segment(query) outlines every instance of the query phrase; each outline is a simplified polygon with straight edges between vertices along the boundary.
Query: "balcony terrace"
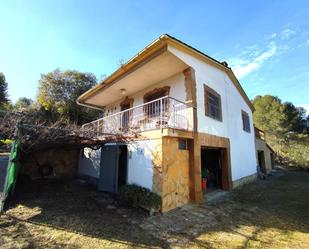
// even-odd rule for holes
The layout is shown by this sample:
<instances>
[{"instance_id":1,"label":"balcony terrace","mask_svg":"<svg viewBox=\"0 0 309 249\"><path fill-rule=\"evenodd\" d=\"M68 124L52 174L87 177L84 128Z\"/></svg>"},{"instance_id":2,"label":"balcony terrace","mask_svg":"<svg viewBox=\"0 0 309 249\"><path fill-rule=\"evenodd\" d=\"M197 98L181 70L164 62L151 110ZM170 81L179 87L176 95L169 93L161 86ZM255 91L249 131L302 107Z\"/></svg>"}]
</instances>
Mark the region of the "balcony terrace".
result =
<instances>
[{"instance_id":1,"label":"balcony terrace","mask_svg":"<svg viewBox=\"0 0 309 249\"><path fill-rule=\"evenodd\" d=\"M107 134L112 135L125 135L141 133L141 132L159 129L168 128L186 131L193 131L193 107L172 97L166 96L116 113L99 119L83 125L82 129L93 132L94 136L100 137Z\"/></svg>"}]
</instances>

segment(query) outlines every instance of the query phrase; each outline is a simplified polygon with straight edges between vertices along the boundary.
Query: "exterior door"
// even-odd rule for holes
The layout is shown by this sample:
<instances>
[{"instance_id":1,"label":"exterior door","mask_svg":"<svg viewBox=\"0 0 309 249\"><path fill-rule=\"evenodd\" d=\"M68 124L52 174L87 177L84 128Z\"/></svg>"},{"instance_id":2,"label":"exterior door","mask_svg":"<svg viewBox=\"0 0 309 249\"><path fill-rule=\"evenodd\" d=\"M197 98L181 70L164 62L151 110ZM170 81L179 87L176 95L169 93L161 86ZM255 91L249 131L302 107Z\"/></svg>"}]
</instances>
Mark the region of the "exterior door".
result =
<instances>
[{"instance_id":1,"label":"exterior door","mask_svg":"<svg viewBox=\"0 0 309 249\"><path fill-rule=\"evenodd\" d=\"M127 112L123 112L121 116L121 130L126 131L127 131L129 127L129 123L130 115L129 111L125 111ZM128 104L124 105L121 106L121 111L124 111L130 108L130 105Z\"/></svg>"},{"instance_id":2,"label":"exterior door","mask_svg":"<svg viewBox=\"0 0 309 249\"><path fill-rule=\"evenodd\" d=\"M263 173L266 174L267 172L266 173L265 160L264 151L258 151L258 161L259 165L261 168Z\"/></svg>"},{"instance_id":3,"label":"exterior door","mask_svg":"<svg viewBox=\"0 0 309 249\"><path fill-rule=\"evenodd\" d=\"M117 192L118 190L118 165L119 155L118 157L119 146L115 145L107 145L102 147L101 152L100 173L98 188L101 191L113 192Z\"/></svg>"}]
</instances>

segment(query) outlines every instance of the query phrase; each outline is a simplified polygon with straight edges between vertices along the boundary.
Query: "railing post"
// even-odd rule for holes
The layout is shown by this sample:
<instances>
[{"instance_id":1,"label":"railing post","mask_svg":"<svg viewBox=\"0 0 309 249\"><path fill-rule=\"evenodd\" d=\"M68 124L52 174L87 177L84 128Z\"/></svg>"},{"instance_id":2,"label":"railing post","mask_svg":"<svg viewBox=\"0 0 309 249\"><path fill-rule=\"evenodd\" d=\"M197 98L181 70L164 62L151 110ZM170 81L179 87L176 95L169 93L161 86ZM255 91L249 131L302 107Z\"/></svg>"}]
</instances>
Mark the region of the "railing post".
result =
<instances>
[{"instance_id":1,"label":"railing post","mask_svg":"<svg viewBox=\"0 0 309 249\"><path fill-rule=\"evenodd\" d=\"M162 103L163 99L161 97L160 102L160 122L161 134L163 130L163 107Z\"/></svg>"},{"instance_id":2,"label":"railing post","mask_svg":"<svg viewBox=\"0 0 309 249\"><path fill-rule=\"evenodd\" d=\"M97 137L99 137L99 121L95 122L97 123Z\"/></svg>"},{"instance_id":3,"label":"railing post","mask_svg":"<svg viewBox=\"0 0 309 249\"><path fill-rule=\"evenodd\" d=\"M175 101L173 101L173 117L174 121L173 119L173 126L175 132L176 124L176 118L175 105Z\"/></svg>"},{"instance_id":4,"label":"railing post","mask_svg":"<svg viewBox=\"0 0 309 249\"><path fill-rule=\"evenodd\" d=\"M194 130L194 122L193 113L194 107L171 97L166 96L166 97L159 98L128 109L124 111L121 111L83 125L82 130L84 133L90 131L95 137L95 135L99 136L108 133L124 133L128 132L132 129L143 131L154 128L153 125L157 129L161 129L161 133L163 133L163 128L167 127L175 129L181 129ZM130 119L130 112L132 112L132 116ZM161 111L158 116L157 111ZM133 123L135 127L130 127ZM132 120L132 124L130 124L130 120ZM174 117L171 117L172 113Z\"/></svg>"},{"instance_id":5,"label":"railing post","mask_svg":"<svg viewBox=\"0 0 309 249\"><path fill-rule=\"evenodd\" d=\"M103 125L104 121L102 119L101 122L101 133L104 134L103 127Z\"/></svg>"},{"instance_id":6,"label":"railing post","mask_svg":"<svg viewBox=\"0 0 309 249\"><path fill-rule=\"evenodd\" d=\"M120 123L119 132L120 132L124 131L122 129L122 127L123 129L122 124L123 115L120 111L119 115Z\"/></svg>"}]
</instances>

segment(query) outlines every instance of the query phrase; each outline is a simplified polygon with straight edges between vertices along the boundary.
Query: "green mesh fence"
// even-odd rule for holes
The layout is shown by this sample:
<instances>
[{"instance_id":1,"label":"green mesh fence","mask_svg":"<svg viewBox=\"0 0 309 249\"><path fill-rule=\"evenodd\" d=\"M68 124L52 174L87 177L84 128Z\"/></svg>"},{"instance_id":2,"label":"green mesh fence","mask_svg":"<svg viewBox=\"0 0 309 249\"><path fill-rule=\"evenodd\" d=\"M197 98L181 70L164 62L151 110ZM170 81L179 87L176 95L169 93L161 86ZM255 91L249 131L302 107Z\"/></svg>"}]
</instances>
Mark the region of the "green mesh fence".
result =
<instances>
[{"instance_id":1,"label":"green mesh fence","mask_svg":"<svg viewBox=\"0 0 309 249\"><path fill-rule=\"evenodd\" d=\"M19 159L19 152L20 142L17 140L13 142L12 147L9 164L8 167L5 184L2 195L1 205L0 208L0 212L4 210L5 203L10 193L12 193L14 189L17 178L21 165Z\"/></svg>"}]
</instances>

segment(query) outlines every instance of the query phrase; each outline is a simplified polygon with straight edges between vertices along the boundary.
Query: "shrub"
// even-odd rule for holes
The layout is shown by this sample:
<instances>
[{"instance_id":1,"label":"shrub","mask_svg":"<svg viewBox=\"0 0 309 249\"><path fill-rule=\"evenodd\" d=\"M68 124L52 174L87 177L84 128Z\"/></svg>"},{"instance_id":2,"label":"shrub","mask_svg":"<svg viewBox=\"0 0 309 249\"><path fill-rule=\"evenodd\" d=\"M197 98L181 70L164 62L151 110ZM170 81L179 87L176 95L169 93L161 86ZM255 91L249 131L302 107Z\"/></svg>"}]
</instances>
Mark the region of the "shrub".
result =
<instances>
[{"instance_id":1,"label":"shrub","mask_svg":"<svg viewBox=\"0 0 309 249\"><path fill-rule=\"evenodd\" d=\"M279 136L267 135L267 141L276 152L277 155L276 162L284 166L293 167L302 169L309 170L309 139L308 135L293 134L289 134L289 136Z\"/></svg>"},{"instance_id":2,"label":"shrub","mask_svg":"<svg viewBox=\"0 0 309 249\"><path fill-rule=\"evenodd\" d=\"M12 145L12 140L6 139L2 139L4 140L0 140L0 150L3 151L9 151L10 149L11 143Z\"/></svg>"},{"instance_id":3,"label":"shrub","mask_svg":"<svg viewBox=\"0 0 309 249\"><path fill-rule=\"evenodd\" d=\"M150 210L152 209L159 210L161 206L161 197L158 195L143 187L133 184L131 185L125 185L120 188L119 193L119 197L120 203L127 206L140 207L145 208Z\"/></svg>"},{"instance_id":4,"label":"shrub","mask_svg":"<svg viewBox=\"0 0 309 249\"><path fill-rule=\"evenodd\" d=\"M3 139L5 140L0 140L0 144L11 145L13 141L9 139Z\"/></svg>"}]
</instances>

